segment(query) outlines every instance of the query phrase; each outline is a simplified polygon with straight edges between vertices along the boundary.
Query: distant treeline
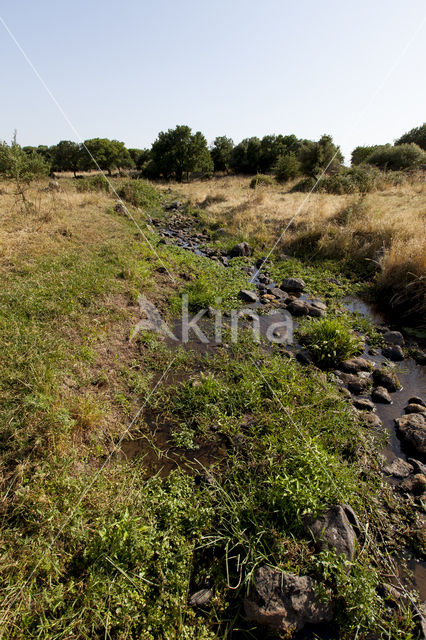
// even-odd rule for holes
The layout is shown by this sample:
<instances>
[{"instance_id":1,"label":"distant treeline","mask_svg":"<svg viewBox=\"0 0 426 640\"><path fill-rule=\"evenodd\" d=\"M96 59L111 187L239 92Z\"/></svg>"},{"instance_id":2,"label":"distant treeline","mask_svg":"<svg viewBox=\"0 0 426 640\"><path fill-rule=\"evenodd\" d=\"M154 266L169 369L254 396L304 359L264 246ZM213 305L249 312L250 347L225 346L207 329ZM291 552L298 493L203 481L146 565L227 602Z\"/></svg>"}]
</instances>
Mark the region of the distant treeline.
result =
<instances>
[{"instance_id":1,"label":"distant treeline","mask_svg":"<svg viewBox=\"0 0 426 640\"><path fill-rule=\"evenodd\" d=\"M259 174L274 174L278 180L283 181L300 176L316 178L321 174L332 176L342 170L343 157L339 147L334 144L331 136L325 134L317 141L298 138L294 135L268 135L260 139L256 137L247 138L235 145L232 139L225 136L217 137L209 148L205 136L200 132L193 133L188 126L181 125L160 133L150 149L127 148L123 142L101 138L88 139L83 144L64 140L53 146L23 147L22 151L31 156L37 156L42 159L52 172L72 171L76 176L79 171L100 169L109 173L133 168L142 177L153 179L174 179L178 181L193 174L208 176L218 172L252 175ZM352 167L373 166L381 170L402 170L426 167L426 123L401 136L394 144L358 147L353 150L351 161Z\"/></svg>"}]
</instances>

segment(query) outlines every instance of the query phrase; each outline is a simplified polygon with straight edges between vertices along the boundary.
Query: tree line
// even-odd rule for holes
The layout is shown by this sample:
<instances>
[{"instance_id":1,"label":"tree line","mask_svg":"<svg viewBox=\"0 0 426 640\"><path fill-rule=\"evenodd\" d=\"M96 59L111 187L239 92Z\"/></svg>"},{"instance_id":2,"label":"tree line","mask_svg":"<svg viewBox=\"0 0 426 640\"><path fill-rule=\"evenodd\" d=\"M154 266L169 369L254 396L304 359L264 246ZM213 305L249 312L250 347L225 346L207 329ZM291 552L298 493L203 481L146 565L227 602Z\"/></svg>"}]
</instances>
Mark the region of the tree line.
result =
<instances>
[{"instance_id":1,"label":"tree line","mask_svg":"<svg viewBox=\"0 0 426 640\"><path fill-rule=\"evenodd\" d=\"M191 175L209 176L218 172L252 175L257 174L274 174L278 180L283 181L302 175L316 178L323 173L331 175L339 171L343 163L343 155L331 136L325 134L317 141L298 138L294 135L267 135L262 138L254 137L247 138L236 144L228 136L218 136L209 148L205 135L198 131L193 133L189 126L179 125L172 129L160 133L150 149L127 148L123 142L102 138L87 139L82 143L64 140L53 146L19 147L15 137L10 146L5 142L0 145L0 173L13 173L13 164L20 153L20 164L27 162L33 169L37 166L42 173L70 171L76 176L78 172L99 169L108 173L125 169L135 169L142 177L181 181ZM357 147L352 153L352 166L372 165L385 170L397 170L425 166L426 134L426 123L399 137L393 144Z\"/></svg>"}]
</instances>

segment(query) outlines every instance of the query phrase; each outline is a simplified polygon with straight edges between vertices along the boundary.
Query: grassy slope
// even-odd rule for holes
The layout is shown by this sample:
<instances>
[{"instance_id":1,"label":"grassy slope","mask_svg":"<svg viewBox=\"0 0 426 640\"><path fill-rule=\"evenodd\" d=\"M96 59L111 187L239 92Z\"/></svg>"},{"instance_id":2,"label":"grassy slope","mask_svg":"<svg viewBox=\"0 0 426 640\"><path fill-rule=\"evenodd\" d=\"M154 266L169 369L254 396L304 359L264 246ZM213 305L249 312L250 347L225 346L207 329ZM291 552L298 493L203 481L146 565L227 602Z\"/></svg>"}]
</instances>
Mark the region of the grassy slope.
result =
<instances>
[{"instance_id":1,"label":"grassy slope","mask_svg":"<svg viewBox=\"0 0 426 640\"><path fill-rule=\"evenodd\" d=\"M402 513L393 516L382 510L387 503L397 507L389 490L381 485L375 453L376 438L355 421L346 403L322 373L304 368L278 351L267 353L245 336L238 345L225 345L205 354L169 347L158 337L143 333L132 343L128 338L139 317L137 295L143 292L168 318L176 307L176 295L186 289L193 293L195 306L208 302L223 291L221 268L180 249L157 245L158 236L146 226L145 214L132 209L164 264L160 263L130 221L113 211L114 201L107 193L76 193L71 180L58 192L48 192L43 184L34 187L32 197L37 207L28 215L16 208L10 185L1 197L0 407L2 455L2 638L195 638L254 637L242 615L241 601L255 567L265 561L296 573L307 571L324 579L341 595L337 618L346 637L367 637L369 631L385 628L389 637L410 639L411 615L401 604L387 610L380 586L389 570L380 560L386 551L373 541L379 528L386 540L386 522L393 520L393 545L405 526ZM338 500L351 503L368 529L361 552L349 573L332 554L317 554L302 532L301 519L306 511L317 512ZM139 407L146 403L146 409L132 427L130 437L146 442L145 455L128 462L112 451ZM158 457L157 469L166 466L171 454L157 441L155 429L167 424L175 459L181 457L183 467L166 474L148 472L153 455ZM210 583L215 597L206 611L195 611L187 605L189 593ZM209 447L218 454L209 457L209 475L188 469L185 459L195 460L198 448ZM233 300L244 278L237 263L226 293ZM313 268L303 273L313 288L324 279ZM145 204L152 215L163 216L156 198ZM171 363L171 372L157 387L153 386ZM302 267L291 262L277 267L293 271ZM168 280L163 264L174 274L175 282Z\"/></svg>"}]
</instances>

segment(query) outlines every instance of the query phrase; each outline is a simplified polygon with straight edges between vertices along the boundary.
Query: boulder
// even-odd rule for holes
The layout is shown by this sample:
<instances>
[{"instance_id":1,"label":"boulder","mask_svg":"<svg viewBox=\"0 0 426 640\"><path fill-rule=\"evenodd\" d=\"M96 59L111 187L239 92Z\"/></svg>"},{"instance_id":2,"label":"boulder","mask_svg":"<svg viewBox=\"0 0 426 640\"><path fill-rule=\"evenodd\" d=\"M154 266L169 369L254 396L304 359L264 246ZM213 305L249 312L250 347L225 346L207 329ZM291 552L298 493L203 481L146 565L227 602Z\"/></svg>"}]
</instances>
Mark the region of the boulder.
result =
<instances>
[{"instance_id":1,"label":"boulder","mask_svg":"<svg viewBox=\"0 0 426 640\"><path fill-rule=\"evenodd\" d=\"M409 403L405 408L404 410L406 414L415 413L422 413L422 414L426 413L426 408L422 405L414 403Z\"/></svg>"},{"instance_id":2,"label":"boulder","mask_svg":"<svg viewBox=\"0 0 426 640\"><path fill-rule=\"evenodd\" d=\"M248 243L246 242L241 242L233 247L230 252L230 256L233 257L250 256L252 253L252 249Z\"/></svg>"},{"instance_id":3,"label":"boulder","mask_svg":"<svg viewBox=\"0 0 426 640\"><path fill-rule=\"evenodd\" d=\"M397 331L388 331L383 334L383 340L387 343L385 344L394 345L403 345L405 342L404 338L401 332Z\"/></svg>"},{"instance_id":4,"label":"boulder","mask_svg":"<svg viewBox=\"0 0 426 640\"><path fill-rule=\"evenodd\" d=\"M355 374L361 371L371 371L373 365L369 361L364 358L360 357L353 357L342 362L340 367L343 372Z\"/></svg>"},{"instance_id":5,"label":"boulder","mask_svg":"<svg viewBox=\"0 0 426 640\"><path fill-rule=\"evenodd\" d=\"M392 404L392 400L390 395L386 388L382 387L383 386L379 386L375 388L374 388L372 392L372 397L373 401L377 403L388 404Z\"/></svg>"},{"instance_id":6,"label":"boulder","mask_svg":"<svg viewBox=\"0 0 426 640\"><path fill-rule=\"evenodd\" d=\"M369 382L367 379L358 376L354 374L347 373L343 373L339 372L339 377L349 390L352 394L359 395L367 389Z\"/></svg>"},{"instance_id":7,"label":"boulder","mask_svg":"<svg viewBox=\"0 0 426 640\"><path fill-rule=\"evenodd\" d=\"M426 475L426 464L425 464L418 460L412 458L408 458L408 461L414 468L415 473L420 473Z\"/></svg>"},{"instance_id":8,"label":"boulder","mask_svg":"<svg viewBox=\"0 0 426 640\"><path fill-rule=\"evenodd\" d=\"M306 285L303 279L299 278L294 278L290 277L284 279L282 283L280 284L280 288L285 291L301 292L305 289Z\"/></svg>"},{"instance_id":9,"label":"boulder","mask_svg":"<svg viewBox=\"0 0 426 640\"><path fill-rule=\"evenodd\" d=\"M330 548L334 549L338 555L344 554L349 561L353 560L355 548L356 535L353 524L359 529L359 524L355 514L349 506L345 505L334 505L327 511L313 521L307 519L305 523L305 528L313 537L317 546L321 551Z\"/></svg>"},{"instance_id":10,"label":"boulder","mask_svg":"<svg viewBox=\"0 0 426 640\"><path fill-rule=\"evenodd\" d=\"M308 316L313 317L323 317L326 315L326 311L310 304L311 303L306 303L306 307Z\"/></svg>"},{"instance_id":11,"label":"boulder","mask_svg":"<svg viewBox=\"0 0 426 640\"><path fill-rule=\"evenodd\" d=\"M353 400L353 404L355 408L361 411L374 411L375 407L374 403L370 400L366 398L356 398Z\"/></svg>"},{"instance_id":12,"label":"boulder","mask_svg":"<svg viewBox=\"0 0 426 640\"><path fill-rule=\"evenodd\" d=\"M375 369L373 372L373 378L374 386L379 387L383 387L390 392L395 392L401 388L399 380L394 372L386 369Z\"/></svg>"},{"instance_id":13,"label":"boulder","mask_svg":"<svg viewBox=\"0 0 426 640\"><path fill-rule=\"evenodd\" d=\"M297 300L293 300L287 307L288 311L293 315L297 317L307 315L308 311L306 304L302 301Z\"/></svg>"},{"instance_id":14,"label":"boulder","mask_svg":"<svg viewBox=\"0 0 426 640\"><path fill-rule=\"evenodd\" d=\"M396 457L392 462L384 467L383 471L389 475L399 478L405 478L409 476L414 471L414 467L410 464L402 459L403 458Z\"/></svg>"},{"instance_id":15,"label":"boulder","mask_svg":"<svg viewBox=\"0 0 426 640\"><path fill-rule=\"evenodd\" d=\"M426 365L426 354L425 352L418 349L414 349L416 350L412 351L412 356L417 364Z\"/></svg>"},{"instance_id":16,"label":"boulder","mask_svg":"<svg viewBox=\"0 0 426 640\"><path fill-rule=\"evenodd\" d=\"M280 299L281 300L286 300L290 297L289 296L286 292L277 287L272 287L268 289L268 292L275 297Z\"/></svg>"},{"instance_id":17,"label":"boulder","mask_svg":"<svg viewBox=\"0 0 426 640\"><path fill-rule=\"evenodd\" d=\"M426 455L426 418L424 414L411 413L395 420L400 437L411 447L417 452L422 455Z\"/></svg>"},{"instance_id":18,"label":"boulder","mask_svg":"<svg viewBox=\"0 0 426 640\"><path fill-rule=\"evenodd\" d=\"M426 403L425 402L421 397L417 396L413 396L409 398L408 403L410 404L412 403L424 406L425 407L426 407Z\"/></svg>"},{"instance_id":19,"label":"boulder","mask_svg":"<svg viewBox=\"0 0 426 640\"><path fill-rule=\"evenodd\" d=\"M238 297L245 302L250 303L254 303L258 301L258 297L257 297L256 293L250 290L240 290L239 294L238 292Z\"/></svg>"},{"instance_id":20,"label":"boulder","mask_svg":"<svg viewBox=\"0 0 426 640\"><path fill-rule=\"evenodd\" d=\"M381 420L375 413L371 412L364 412L361 414L362 421L364 425L372 428L376 428L382 426L382 423L383 424Z\"/></svg>"},{"instance_id":21,"label":"boulder","mask_svg":"<svg viewBox=\"0 0 426 640\"><path fill-rule=\"evenodd\" d=\"M388 346L383 348L382 351L382 355L392 361L402 361L404 358L404 354L402 349L401 346L397 345L390 345Z\"/></svg>"},{"instance_id":22,"label":"boulder","mask_svg":"<svg viewBox=\"0 0 426 640\"><path fill-rule=\"evenodd\" d=\"M244 603L245 613L248 620L267 627L277 632L290 634L300 630L307 624L314 624L324 621L331 621L334 614L334 603L321 601L317 595L318 583L309 576L299 576L289 573L285 573L264 565L255 571L253 585L249 594L245 599Z\"/></svg>"},{"instance_id":23,"label":"boulder","mask_svg":"<svg viewBox=\"0 0 426 640\"><path fill-rule=\"evenodd\" d=\"M309 305L324 311L326 311L327 307L326 303L318 299L312 299L314 300L309 300Z\"/></svg>"}]
</instances>

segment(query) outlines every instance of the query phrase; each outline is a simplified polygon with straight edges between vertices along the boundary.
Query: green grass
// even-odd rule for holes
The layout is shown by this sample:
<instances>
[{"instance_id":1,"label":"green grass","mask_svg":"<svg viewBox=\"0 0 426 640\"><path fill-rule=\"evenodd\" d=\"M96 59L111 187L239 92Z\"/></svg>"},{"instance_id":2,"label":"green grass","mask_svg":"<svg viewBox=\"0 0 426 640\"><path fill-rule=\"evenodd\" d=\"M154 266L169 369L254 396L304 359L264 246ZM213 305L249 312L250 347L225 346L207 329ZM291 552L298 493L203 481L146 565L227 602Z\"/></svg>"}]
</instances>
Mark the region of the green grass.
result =
<instances>
[{"instance_id":1,"label":"green grass","mask_svg":"<svg viewBox=\"0 0 426 640\"><path fill-rule=\"evenodd\" d=\"M343 361L353 356L362 353L363 347L362 341L352 330L348 322L343 318L324 318L317 320L308 320L299 328L297 333L302 344L307 346L315 362L322 367L328 369L336 367Z\"/></svg>"}]
</instances>

